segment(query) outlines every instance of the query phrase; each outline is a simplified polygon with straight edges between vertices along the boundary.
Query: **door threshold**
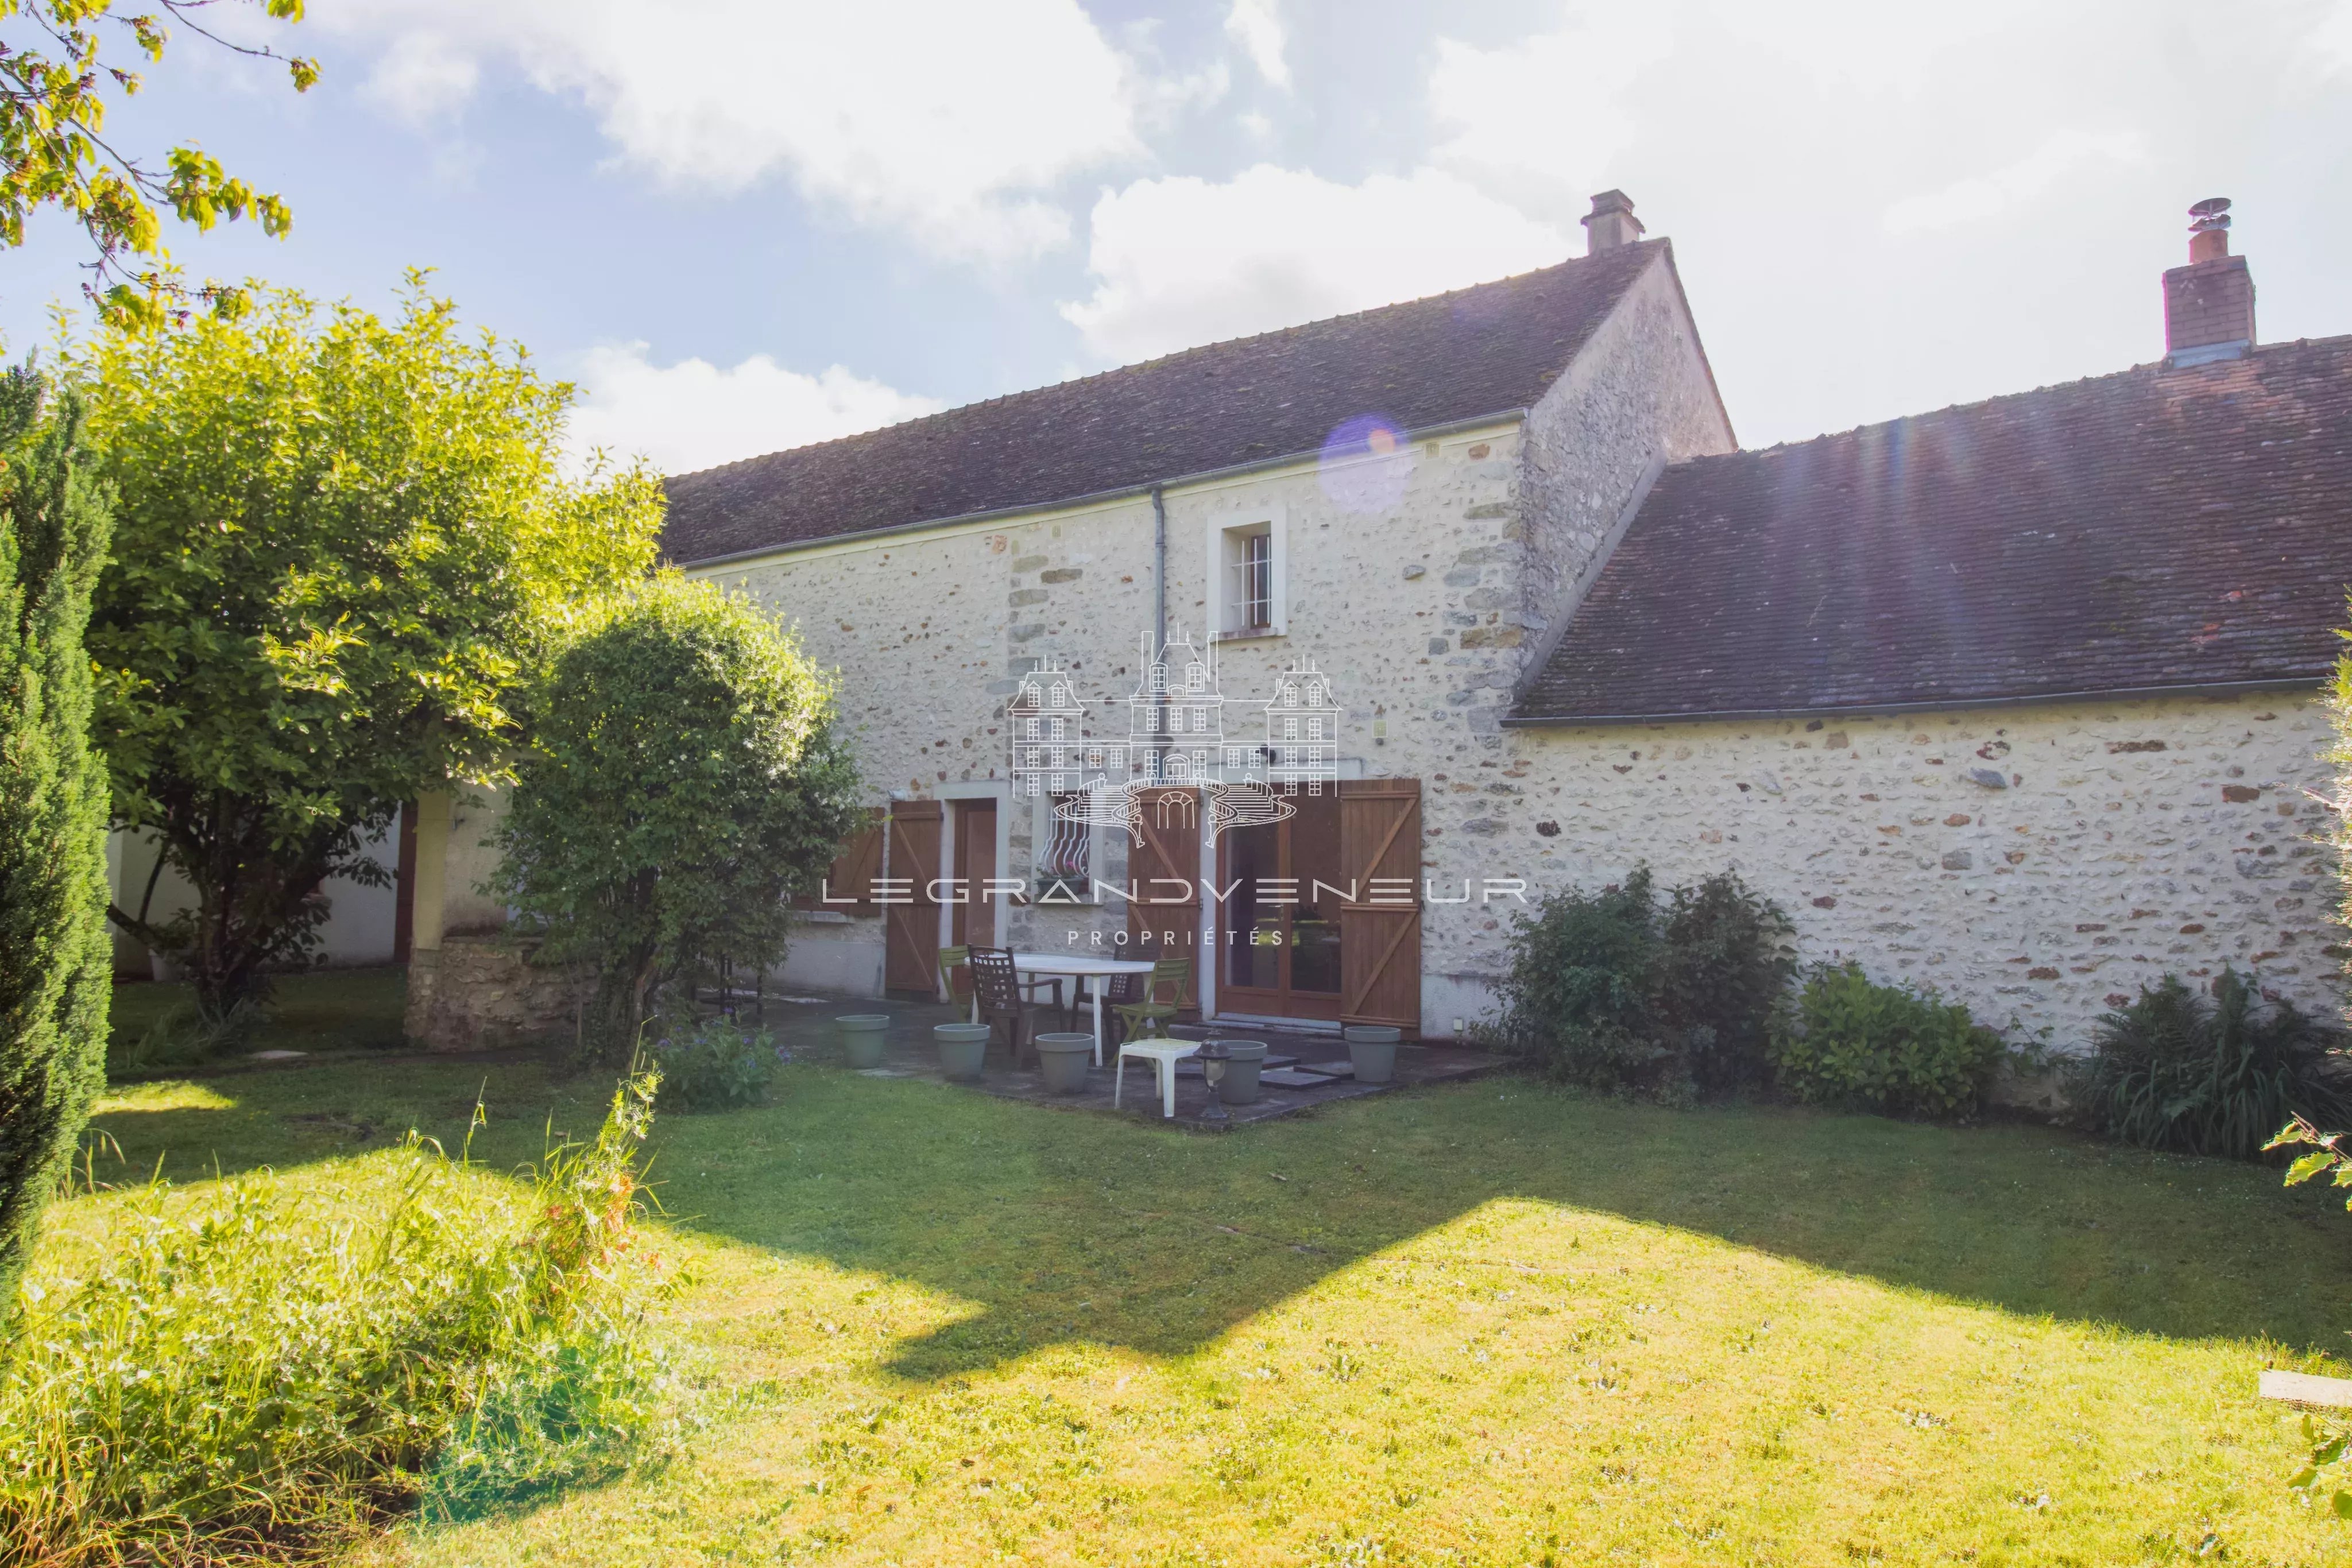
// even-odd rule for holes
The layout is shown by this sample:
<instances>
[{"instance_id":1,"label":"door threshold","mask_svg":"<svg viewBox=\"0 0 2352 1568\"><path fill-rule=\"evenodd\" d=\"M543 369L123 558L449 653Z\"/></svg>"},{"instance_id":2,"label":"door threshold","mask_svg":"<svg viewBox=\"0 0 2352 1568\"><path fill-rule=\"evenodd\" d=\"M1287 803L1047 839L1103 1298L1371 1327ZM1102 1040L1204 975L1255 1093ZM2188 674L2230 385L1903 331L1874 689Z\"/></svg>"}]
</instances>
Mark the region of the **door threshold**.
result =
<instances>
[{"instance_id":1,"label":"door threshold","mask_svg":"<svg viewBox=\"0 0 2352 1568\"><path fill-rule=\"evenodd\" d=\"M1219 1013L1203 1019L1203 1023L1237 1024L1307 1032L1338 1034L1342 1032L1343 1026L1335 1020L1230 1013Z\"/></svg>"}]
</instances>

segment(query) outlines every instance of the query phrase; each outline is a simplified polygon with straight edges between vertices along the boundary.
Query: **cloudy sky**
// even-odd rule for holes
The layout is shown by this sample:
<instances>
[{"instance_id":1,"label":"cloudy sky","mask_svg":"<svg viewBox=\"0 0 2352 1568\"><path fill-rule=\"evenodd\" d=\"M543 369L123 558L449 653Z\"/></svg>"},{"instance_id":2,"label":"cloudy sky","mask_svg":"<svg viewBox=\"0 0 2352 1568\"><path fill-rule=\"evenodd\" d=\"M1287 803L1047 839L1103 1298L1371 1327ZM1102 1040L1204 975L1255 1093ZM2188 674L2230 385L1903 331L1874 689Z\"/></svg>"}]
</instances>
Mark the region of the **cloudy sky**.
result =
<instances>
[{"instance_id":1,"label":"cloudy sky","mask_svg":"<svg viewBox=\"0 0 2352 1568\"><path fill-rule=\"evenodd\" d=\"M1669 235L1738 434L1758 445L2146 361L2162 352L2158 271L2186 258L2185 206L2207 194L2235 198L2237 249L2252 256L2265 340L2352 332L2352 0L1973 0L1967 6L1740 0L315 0L289 43L322 58L324 80L297 99L278 74L182 42L108 131L142 151L187 133L296 210L287 242L226 229L173 242L193 275L251 275L381 306L408 264L431 266L471 320L521 341L584 392L578 434L686 471L1206 342L1465 285L1580 255L1589 193L1622 186L1654 235ZM0 329L14 352L45 337L48 302L73 298L81 246L53 215L0 265Z\"/></svg>"}]
</instances>

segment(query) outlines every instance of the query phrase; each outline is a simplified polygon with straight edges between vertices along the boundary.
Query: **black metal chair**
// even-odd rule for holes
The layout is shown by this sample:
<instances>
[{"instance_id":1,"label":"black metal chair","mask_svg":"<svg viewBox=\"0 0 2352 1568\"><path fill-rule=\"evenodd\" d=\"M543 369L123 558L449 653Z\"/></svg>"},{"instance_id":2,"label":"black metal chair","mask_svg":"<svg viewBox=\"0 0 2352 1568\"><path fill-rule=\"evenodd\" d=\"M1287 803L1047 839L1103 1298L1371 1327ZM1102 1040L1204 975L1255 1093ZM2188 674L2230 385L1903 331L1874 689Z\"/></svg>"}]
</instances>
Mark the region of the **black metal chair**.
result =
<instances>
[{"instance_id":1,"label":"black metal chair","mask_svg":"<svg viewBox=\"0 0 2352 1568\"><path fill-rule=\"evenodd\" d=\"M993 1027L1002 1022L1015 1069L1021 1066L1024 1045L1034 1058L1034 1038L1042 1004L1032 996L1039 977L1020 976L1010 949L973 946L969 949L969 964L981 1019ZM1052 983L1051 1006L1055 1012L1062 1011L1060 982Z\"/></svg>"}]
</instances>

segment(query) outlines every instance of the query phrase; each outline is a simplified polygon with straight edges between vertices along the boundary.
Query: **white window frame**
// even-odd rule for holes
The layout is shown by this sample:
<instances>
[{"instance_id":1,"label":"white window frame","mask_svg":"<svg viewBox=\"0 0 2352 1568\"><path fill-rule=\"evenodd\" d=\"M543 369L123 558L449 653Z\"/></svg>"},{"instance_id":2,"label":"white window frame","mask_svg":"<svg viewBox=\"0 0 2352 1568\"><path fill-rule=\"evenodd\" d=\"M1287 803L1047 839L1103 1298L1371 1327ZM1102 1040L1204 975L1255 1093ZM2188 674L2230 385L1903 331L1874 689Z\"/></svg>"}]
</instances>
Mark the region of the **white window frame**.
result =
<instances>
[{"instance_id":1,"label":"white window frame","mask_svg":"<svg viewBox=\"0 0 2352 1568\"><path fill-rule=\"evenodd\" d=\"M1225 513L1212 519L1207 528L1205 569L1210 627L1213 640L1284 636L1287 628L1286 510L1277 503L1253 509ZM1261 628L1239 625L1243 596L1239 570L1246 559L1247 539L1261 533L1268 538L1271 555L1268 622Z\"/></svg>"}]
</instances>

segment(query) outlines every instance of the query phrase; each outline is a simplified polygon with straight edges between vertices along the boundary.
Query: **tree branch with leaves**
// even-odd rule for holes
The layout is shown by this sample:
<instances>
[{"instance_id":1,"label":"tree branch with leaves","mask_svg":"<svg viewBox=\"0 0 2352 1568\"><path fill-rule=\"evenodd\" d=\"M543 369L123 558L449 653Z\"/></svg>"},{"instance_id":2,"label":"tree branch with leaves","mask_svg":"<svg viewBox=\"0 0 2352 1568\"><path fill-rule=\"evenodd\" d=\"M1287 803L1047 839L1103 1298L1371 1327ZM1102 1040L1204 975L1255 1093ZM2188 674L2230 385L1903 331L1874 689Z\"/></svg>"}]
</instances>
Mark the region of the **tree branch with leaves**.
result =
<instances>
[{"instance_id":1,"label":"tree branch with leaves","mask_svg":"<svg viewBox=\"0 0 2352 1568\"><path fill-rule=\"evenodd\" d=\"M97 251L84 291L110 324L152 327L187 319L197 303L230 319L250 307L247 289L211 280L193 290L181 281L163 242L160 207L204 233L222 221L252 220L275 238L289 231L292 214L279 195L260 192L194 144L172 147L159 171L117 147L105 131L111 96L135 96L143 79L104 48L110 36L127 39L132 55L160 64L173 32L168 21L225 50L284 64L298 92L319 79L316 60L234 40L206 25L210 7L225 3L254 5L277 22L300 22L305 0L154 0L161 11L116 15L112 0L0 0L0 249L22 246L28 216L45 206L57 206L79 225Z\"/></svg>"}]
</instances>

